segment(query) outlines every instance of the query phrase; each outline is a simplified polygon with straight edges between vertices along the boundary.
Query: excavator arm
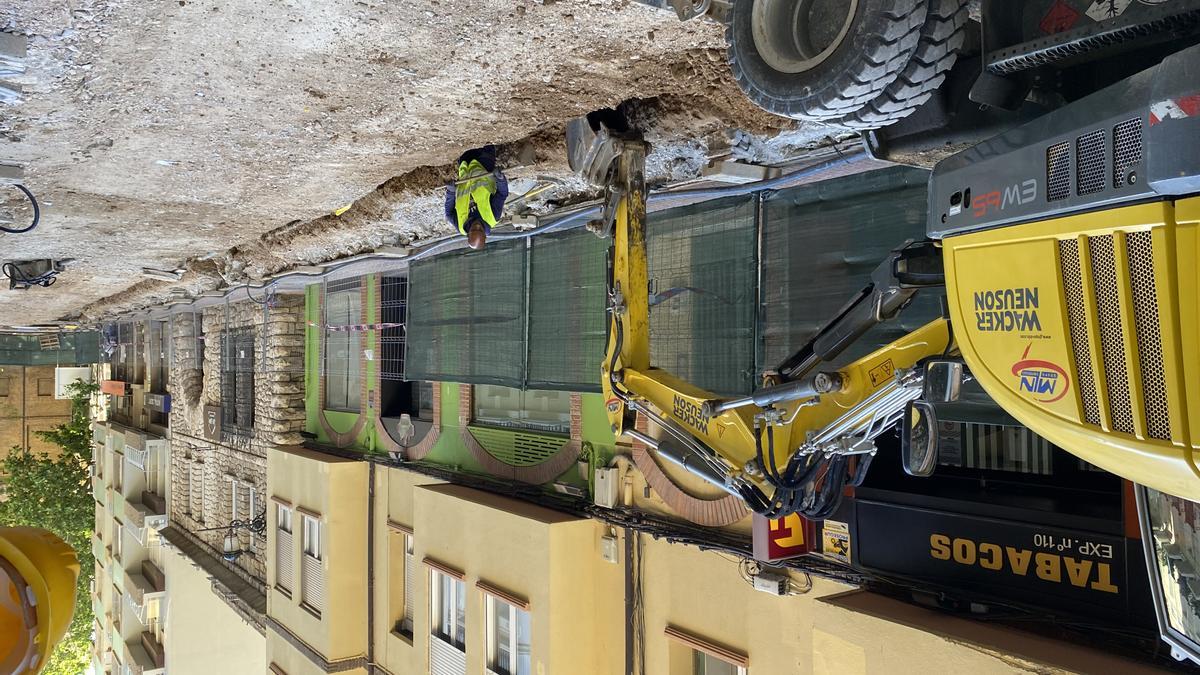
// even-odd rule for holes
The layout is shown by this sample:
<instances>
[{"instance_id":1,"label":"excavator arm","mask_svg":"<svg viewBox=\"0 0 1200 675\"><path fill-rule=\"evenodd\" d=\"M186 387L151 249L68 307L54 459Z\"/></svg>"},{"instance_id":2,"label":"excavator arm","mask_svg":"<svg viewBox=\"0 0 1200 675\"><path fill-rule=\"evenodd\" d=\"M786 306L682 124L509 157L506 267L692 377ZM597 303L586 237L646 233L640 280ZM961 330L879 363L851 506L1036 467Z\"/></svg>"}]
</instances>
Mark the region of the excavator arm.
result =
<instances>
[{"instance_id":1,"label":"excavator arm","mask_svg":"<svg viewBox=\"0 0 1200 675\"><path fill-rule=\"evenodd\" d=\"M591 231L611 236L608 306L609 336L600 376L612 433L647 443L662 458L745 500L752 510L774 518L796 512L814 519L826 518L836 507L846 486L860 483L875 451L873 439L899 422L908 403L922 394L922 361L946 353L950 339L948 324L941 318L836 371L818 369L875 324L894 315L909 302L919 286L940 283L940 274L925 273L941 265L923 265L931 246L906 247L892 253L864 288L818 335L784 363L769 385L744 398L723 399L653 366L650 359L649 276L646 242L646 188L644 171L646 146L638 135L613 130L594 117L573 122L568 131L572 168L606 188L609 204L600 220L589 224ZM661 430L656 436L634 428L639 413Z\"/></svg>"}]
</instances>

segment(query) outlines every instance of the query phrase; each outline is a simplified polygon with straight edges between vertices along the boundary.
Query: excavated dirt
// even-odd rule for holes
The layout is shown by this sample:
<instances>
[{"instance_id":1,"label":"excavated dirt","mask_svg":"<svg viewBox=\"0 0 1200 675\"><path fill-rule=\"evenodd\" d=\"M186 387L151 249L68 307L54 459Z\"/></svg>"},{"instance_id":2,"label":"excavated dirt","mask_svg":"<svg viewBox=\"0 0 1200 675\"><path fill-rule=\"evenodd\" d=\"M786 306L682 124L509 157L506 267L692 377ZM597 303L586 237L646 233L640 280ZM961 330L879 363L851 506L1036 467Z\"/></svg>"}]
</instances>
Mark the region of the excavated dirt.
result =
<instances>
[{"instance_id":1,"label":"excavated dirt","mask_svg":"<svg viewBox=\"0 0 1200 675\"><path fill-rule=\"evenodd\" d=\"M487 143L501 144L505 163L515 186L531 186L539 176L555 176L566 185L549 195L550 203L588 196L585 187L569 181L561 133L567 119L632 98L654 148L649 164L652 182L694 177L716 147L736 141L750 154L784 144L817 144L826 133L765 114L747 103L726 71L721 27L707 22L679 23L671 14L624 2L479 3L466 0L315 2L72 0L8 0L0 6L0 28L31 37L23 105L0 109L0 158L25 164L26 184L42 199L43 223L35 232L0 236L0 259L74 258L56 286L23 292L0 290L0 324L28 324L72 317L93 318L347 254L445 236L440 193L453 159L463 150ZM144 279L141 268L187 270L179 283Z\"/></svg>"}]
</instances>

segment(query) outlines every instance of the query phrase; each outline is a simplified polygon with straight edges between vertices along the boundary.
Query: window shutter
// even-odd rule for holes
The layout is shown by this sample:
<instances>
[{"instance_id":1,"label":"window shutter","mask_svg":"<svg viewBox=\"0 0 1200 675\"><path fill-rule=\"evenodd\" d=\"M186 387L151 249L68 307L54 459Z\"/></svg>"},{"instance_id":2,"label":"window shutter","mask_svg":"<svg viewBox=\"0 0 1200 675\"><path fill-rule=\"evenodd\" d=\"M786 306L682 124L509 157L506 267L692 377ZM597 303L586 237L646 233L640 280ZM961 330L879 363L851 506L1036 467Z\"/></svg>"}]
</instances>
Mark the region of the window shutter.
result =
<instances>
[{"instance_id":1,"label":"window shutter","mask_svg":"<svg viewBox=\"0 0 1200 675\"><path fill-rule=\"evenodd\" d=\"M282 529L276 529L276 569L275 582L277 586L288 592L292 589L294 581L294 554L292 534Z\"/></svg>"},{"instance_id":2,"label":"window shutter","mask_svg":"<svg viewBox=\"0 0 1200 675\"><path fill-rule=\"evenodd\" d=\"M322 612L324 608L324 582L321 561L304 553L303 557L301 598L302 602L318 612Z\"/></svg>"},{"instance_id":3,"label":"window shutter","mask_svg":"<svg viewBox=\"0 0 1200 675\"><path fill-rule=\"evenodd\" d=\"M404 627L411 632L413 628L413 618L414 616L413 607L414 570L415 564L414 556L412 552L412 535L405 534L405 568L404 585Z\"/></svg>"}]
</instances>

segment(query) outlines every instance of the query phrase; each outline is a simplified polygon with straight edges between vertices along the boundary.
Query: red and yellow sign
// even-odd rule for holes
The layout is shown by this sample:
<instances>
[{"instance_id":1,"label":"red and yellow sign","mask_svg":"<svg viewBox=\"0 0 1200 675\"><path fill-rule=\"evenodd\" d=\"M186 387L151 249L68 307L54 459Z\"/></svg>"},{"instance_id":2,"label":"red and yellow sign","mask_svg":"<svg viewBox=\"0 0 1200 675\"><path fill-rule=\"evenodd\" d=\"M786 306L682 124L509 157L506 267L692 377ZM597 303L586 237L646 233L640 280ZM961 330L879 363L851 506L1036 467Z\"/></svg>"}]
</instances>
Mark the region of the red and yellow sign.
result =
<instances>
[{"instance_id":1,"label":"red and yellow sign","mask_svg":"<svg viewBox=\"0 0 1200 675\"><path fill-rule=\"evenodd\" d=\"M121 397L128 395L128 385L126 382L114 380L106 380L101 383L100 391L105 394L109 394Z\"/></svg>"},{"instance_id":2,"label":"red and yellow sign","mask_svg":"<svg viewBox=\"0 0 1200 675\"><path fill-rule=\"evenodd\" d=\"M805 555L812 552L814 536L813 523L796 514L792 514L779 519L771 519L755 514L752 521L753 551L755 559L766 562L773 562Z\"/></svg>"}]
</instances>

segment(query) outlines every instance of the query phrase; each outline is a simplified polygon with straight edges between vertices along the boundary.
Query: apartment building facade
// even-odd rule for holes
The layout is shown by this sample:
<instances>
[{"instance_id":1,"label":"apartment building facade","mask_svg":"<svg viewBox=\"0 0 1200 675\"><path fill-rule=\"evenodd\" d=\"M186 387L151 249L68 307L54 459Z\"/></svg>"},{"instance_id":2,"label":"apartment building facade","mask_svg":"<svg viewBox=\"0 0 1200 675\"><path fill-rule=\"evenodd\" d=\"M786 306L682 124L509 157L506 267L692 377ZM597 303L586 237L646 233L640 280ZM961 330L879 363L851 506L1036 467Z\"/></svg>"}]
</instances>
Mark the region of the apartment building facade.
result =
<instances>
[{"instance_id":1,"label":"apartment building facade","mask_svg":"<svg viewBox=\"0 0 1200 675\"><path fill-rule=\"evenodd\" d=\"M18 365L0 365L0 452L7 454L10 448L19 447L37 453L57 453L57 446L40 438L36 432L47 431L70 420L71 400L55 398L55 365L30 366Z\"/></svg>"},{"instance_id":2,"label":"apartment building facade","mask_svg":"<svg viewBox=\"0 0 1200 675\"><path fill-rule=\"evenodd\" d=\"M281 296L267 304L210 302L207 307L160 310L113 324L108 330L110 361L103 367L107 420L94 424L93 495L96 501L96 578L92 599L96 619L95 668L108 673L207 672L224 664L224 672L263 671L254 660L265 662L265 514L266 452L274 443L298 440L303 417L302 330L297 324L303 304ZM206 642L222 648L214 654L201 646Z\"/></svg>"}]
</instances>

